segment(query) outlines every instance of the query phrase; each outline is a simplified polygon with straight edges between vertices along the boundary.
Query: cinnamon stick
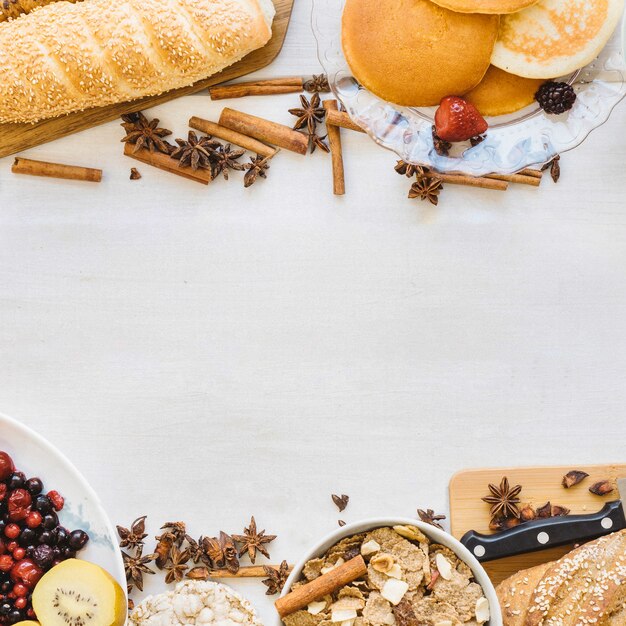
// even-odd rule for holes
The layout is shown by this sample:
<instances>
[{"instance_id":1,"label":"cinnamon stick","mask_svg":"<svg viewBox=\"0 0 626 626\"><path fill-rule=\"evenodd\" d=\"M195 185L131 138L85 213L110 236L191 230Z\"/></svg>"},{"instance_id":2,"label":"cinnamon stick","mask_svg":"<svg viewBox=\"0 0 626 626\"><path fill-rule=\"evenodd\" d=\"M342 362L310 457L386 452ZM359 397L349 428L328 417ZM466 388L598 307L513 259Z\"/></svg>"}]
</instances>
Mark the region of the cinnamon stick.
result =
<instances>
[{"instance_id":1,"label":"cinnamon stick","mask_svg":"<svg viewBox=\"0 0 626 626\"><path fill-rule=\"evenodd\" d=\"M168 155L160 152L151 152L146 149L141 149L134 153L135 146L129 143L125 143L124 148L124 155L133 158L157 168L189 179L207 185L211 182L212 178L210 169L203 169L193 170L190 166L179 167L177 160L173 159Z\"/></svg>"},{"instance_id":2,"label":"cinnamon stick","mask_svg":"<svg viewBox=\"0 0 626 626\"><path fill-rule=\"evenodd\" d=\"M539 187L541 183L541 178L537 177L529 176L525 175L519 174L504 175L496 174L491 174L486 176L485 178L513 183L523 184L532 186Z\"/></svg>"},{"instance_id":3,"label":"cinnamon stick","mask_svg":"<svg viewBox=\"0 0 626 626\"><path fill-rule=\"evenodd\" d=\"M303 91L303 81L302 77L291 77L271 80L245 82L228 85L220 85L209 88L209 93L212 100L218 100L230 98L238 98L248 96L257 96L281 94L296 93Z\"/></svg>"},{"instance_id":4,"label":"cinnamon stick","mask_svg":"<svg viewBox=\"0 0 626 626\"><path fill-rule=\"evenodd\" d=\"M424 174L427 178L437 178L443 183L454 184L493 190L504 191L508 190L508 182L484 177L475 177L466 175L448 174L444 174L432 171L430 171Z\"/></svg>"},{"instance_id":5,"label":"cinnamon stick","mask_svg":"<svg viewBox=\"0 0 626 626\"><path fill-rule=\"evenodd\" d=\"M541 179L544 173L540 170L526 168L518 172L518 174L526 176L536 177Z\"/></svg>"},{"instance_id":6,"label":"cinnamon stick","mask_svg":"<svg viewBox=\"0 0 626 626\"><path fill-rule=\"evenodd\" d=\"M345 195L345 177L340 129L338 126L327 125L327 131L332 161L333 185L333 190L335 195ZM325 100L323 105L327 115L332 111L338 111L337 100Z\"/></svg>"},{"instance_id":7,"label":"cinnamon stick","mask_svg":"<svg viewBox=\"0 0 626 626\"><path fill-rule=\"evenodd\" d=\"M281 618L305 607L311 602L331 593L362 576L366 574L367 568L363 557L359 555L289 593L275 602L275 606Z\"/></svg>"},{"instance_id":8,"label":"cinnamon stick","mask_svg":"<svg viewBox=\"0 0 626 626\"><path fill-rule=\"evenodd\" d=\"M365 131L353 121L346 112L336 110L338 111L328 111L327 113L326 120L327 126L338 126L346 129L353 130L358 132L365 133Z\"/></svg>"},{"instance_id":9,"label":"cinnamon stick","mask_svg":"<svg viewBox=\"0 0 626 626\"><path fill-rule=\"evenodd\" d=\"M252 138L222 126L211 121L194 116L189 119L189 126L192 128L213 136L245 149L249 150L264 157L271 157L275 155L276 149Z\"/></svg>"},{"instance_id":10,"label":"cinnamon stick","mask_svg":"<svg viewBox=\"0 0 626 626\"><path fill-rule=\"evenodd\" d=\"M235 573L234 573L226 569L210 570L210 578L246 578L267 577L267 573L264 568L264 566L243 566ZM281 567L278 565L268 566L278 570ZM289 573L293 569L293 565L289 565Z\"/></svg>"},{"instance_id":11,"label":"cinnamon stick","mask_svg":"<svg viewBox=\"0 0 626 626\"><path fill-rule=\"evenodd\" d=\"M23 158L24 157L16 157L12 167L12 172L18 174L23 174L37 176L84 181L89 182L101 182L102 178L102 170L77 166L47 162Z\"/></svg>"},{"instance_id":12,"label":"cinnamon stick","mask_svg":"<svg viewBox=\"0 0 626 626\"><path fill-rule=\"evenodd\" d=\"M235 110L226 107L220 116L219 124L237 132L254 138L265 143L271 144L304 155L308 152L308 139L306 135L298 132L287 126Z\"/></svg>"}]
</instances>

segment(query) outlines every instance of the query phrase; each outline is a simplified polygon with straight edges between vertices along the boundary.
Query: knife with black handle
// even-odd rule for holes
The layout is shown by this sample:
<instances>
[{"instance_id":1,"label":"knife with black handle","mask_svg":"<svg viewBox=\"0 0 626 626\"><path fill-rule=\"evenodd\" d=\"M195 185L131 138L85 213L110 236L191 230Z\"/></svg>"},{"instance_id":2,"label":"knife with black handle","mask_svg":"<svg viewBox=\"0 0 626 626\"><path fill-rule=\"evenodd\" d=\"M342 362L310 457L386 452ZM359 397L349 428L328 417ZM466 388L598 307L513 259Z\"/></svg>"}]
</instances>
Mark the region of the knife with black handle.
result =
<instances>
[{"instance_id":1,"label":"knife with black handle","mask_svg":"<svg viewBox=\"0 0 626 626\"><path fill-rule=\"evenodd\" d=\"M584 542L626 528L626 519L621 499L606 504L602 510L594 514L572 515L531 521L493 535L484 535L471 530L462 537L461 541L479 561L483 562L564 545ZM620 493L626 495L626 478L617 480Z\"/></svg>"}]
</instances>

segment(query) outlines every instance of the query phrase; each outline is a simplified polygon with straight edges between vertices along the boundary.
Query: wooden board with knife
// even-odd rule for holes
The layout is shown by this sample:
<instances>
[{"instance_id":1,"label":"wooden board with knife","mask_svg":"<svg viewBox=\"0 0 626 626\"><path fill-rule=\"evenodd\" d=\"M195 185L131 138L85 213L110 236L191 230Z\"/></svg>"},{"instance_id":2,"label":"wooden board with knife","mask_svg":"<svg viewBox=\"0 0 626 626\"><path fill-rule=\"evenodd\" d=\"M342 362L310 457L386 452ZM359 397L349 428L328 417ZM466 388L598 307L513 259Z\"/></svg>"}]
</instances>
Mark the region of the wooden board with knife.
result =
<instances>
[{"instance_id":1,"label":"wooden board with knife","mask_svg":"<svg viewBox=\"0 0 626 626\"><path fill-rule=\"evenodd\" d=\"M459 472L451 479L449 488L451 533L456 537L462 539L481 561L495 585L518 571L560 558L579 543L624 528L625 524L617 481L626 475L626 464L605 465L478 469ZM571 510L569 516L545 519L525 523L512 529L494 533L489 530L490 506L481 499L489 493L489 483L498 485L506 475L511 486L521 485L520 506L528 504L537 509L548 502ZM563 476L574 469L590 474L581 483L567 489L562 485ZM588 490L595 483L608 480L613 490L604 496L595 495ZM479 537L466 534L471 531L491 537L483 544ZM493 558L503 553L509 555L503 558ZM521 554L512 554L521 550Z\"/></svg>"}]
</instances>

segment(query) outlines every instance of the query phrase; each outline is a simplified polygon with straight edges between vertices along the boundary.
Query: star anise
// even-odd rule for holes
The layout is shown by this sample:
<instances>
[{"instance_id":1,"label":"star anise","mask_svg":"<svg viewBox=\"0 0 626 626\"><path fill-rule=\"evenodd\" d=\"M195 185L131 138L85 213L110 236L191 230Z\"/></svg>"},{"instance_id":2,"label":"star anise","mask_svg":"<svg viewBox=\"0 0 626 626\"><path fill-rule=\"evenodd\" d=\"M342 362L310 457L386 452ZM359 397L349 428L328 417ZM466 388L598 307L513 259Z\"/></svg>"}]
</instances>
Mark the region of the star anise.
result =
<instances>
[{"instance_id":1,"label":"star anise","mask_svg":"<svg viewBox=\"0 0 626 626\"><path fill-rule=\"evenodd\" d=\"M156 559L156 554L152 554L145 556L142 555L142 547L139 547L134 557L122 551L123 560L124 564L127 582L131 583L141 591L143 591L143 574L155 574L155 571L146 565Z\"/></svg>"},{"instance_id":2,"label":"star anise","mask_svg":"<svg viewBox=\"0 0 626 626\"><path fill-rule=\"evenodd\" d=\"M231 150L231 143L224 146L220 145L211 151L211 157L212 177L215 178L221 174L228 180L228 170L244 171L244 164L236 162L245 154L245 150L241 149L235 150Z\"/></svg>"},{"instance_id":3,"label":"star anise","mask_svg":"<svg viewBox=\"0 0 626 626\"><path fill-rule=\"evenodd\" d=\"M191 536L187 535L186 540L188 546L187 549L189 553L189 558L194 564L198 564L203 559L204 555L202 548L199 542L192 538Z\"/></svg>"},{"instance_id":4,"label":"star anise","mask_svg":"<svg viewBox=\"0 0 626 626\"><path fill-rule=\"evenodd\" d=\"M436 128L433 124L432 129L433 146L437 154L441 156L448 156L452 145L451 143L444 140L439 137L436 132Z\"/></svg>"},{"instance_id":5,"label":"star anise","mask_svg":"<svg viewBox=\"0 0 626 626\"><path fill-rule=\"evenodd\" d=\"M411 178L415 175L420 167L414 164L406 162L402 160L399 160L394 168L397 173L401 175L405 175L406 177Z\"/></svg>"},{"instance_id":6,"label":"star anise","mask_svg":"<svg viewBox=\"0 0 626 626\"><path fill-rule=\"evenodd\" d=\"M160 536L156 537L157 540L161 540L165 537L171 538L174 544L179 547L181 546L186 537L186 527L185 522L169 522L163 525L160 529L167 531Z\"/></svg>"},{"instance_id":7,"label":"star anise","mask_svg":"<svg viewBox=\"0 0 626 626\"><path fill-rule=\"evenodd\" d=\"M267 558L270 556L264 545L269 543L276 539L276 535L265 535L265 530L257 531L257 525L254 517L252 515L250 525L244 529L243 535L232 535L234 541L241 544L239 552L239 557L243 556L243 554L247 552L252 563L255 564L257 550Z\"/></svg>"},{"instance_id":8,"label":"star anise","mask_svg":"<svg viewBox=\"0 0 626 626\"><path fill-rule=\"evenodd\" d=\"M430 178L422 175L418 175L416 181L412 185L408 195L410 199L418 198L422 200L427 200L434 205L438 205L439 195L443 187L442 182L436 178Z\"/></svg>"},{"instance_id":9,"label":"star anise","mask_svg":"<svg viewBox=\"0 0 626 626\"><path fill-rule=\"evenodd\" d=\"M306 128L310 136L314 134L318 123L323 122L325 115L325 110L321 104L321 100L318 93L314 93L309 101L304 95L300 95L301 108L290 109L289 114L299 117L293 127L297 130Z\"/></svg>"},{"instance_id":10,"label":"star anise","mask_svg":"<svg viewBox=\"0 0 626 626\"><path fill-rule=\"evenodd\" d=\"M236 574L239 569L239 561L236 547L232 537L223 531L220 531L219 542L220 549L221 549L224 556L225 567L232 573Z\"/></svg>"},{"instance_id":11,"label":"star anise","mask_svg":"<svg viewBox=\"0 0 626 626\"><path fill-rule=\"evenodd\" d=\"M199 541L202 551L204 557L203 560L209 567L218 569L224 567L224 552L218 539L213 537L201 537Z\"/></svg>"},{"instance_id":12,"label":"star anise","mask_svg":"<svg viewBox=\"0 0 626 626\"><path fill-rule=\"evenodd\" d=\"M221 144L208 136L198 138L197 134L193 131L188 131L188 140L180 139L175 140L178 145L171 154L171 158L179 160L178 167L189 166L194 170L211 168L211 156L210 149L217 149Z\"/></svg>"},{"instance_id":13,"label":"star anise","mask_svg":"<svg viewBox=\"0 0 626 626\"><path fill-rule=\"evenodd\" d=\"M442 526L439 522L446 519L445 515L436 515L433 509L428 509L425 511L418 508L417 512L420 519L424 522L431 525L443 530Z\"/></svg>"},{"instance_id":14,"label":"star anise","mask_svg":"<svg viewBox=\"0 0 626 626\"><path fill-rule=\"evenodd\" d=\"M136 152L143 148L153 152L157 151L162 153L169 154L174 147L168 142L161 139L172 134L170 130L158 127L159 119L148 120L141 112L122 115L123 122L121 125L125 130L127 134L121 141L135 145L133 152Z\"/></svg>"},{"instance_id":15,"label":"star anise","mask_svg":"<svg viewBox=\"0 0 626 626\"><path fill-rule=\"evenodd\" d=\"M511 488L507 477L504 476L499 486L493 484L489 484L490 495L481 499L491 505L490 512L492 519L503 517L507 518L509 517L520 518L520 511L518 505L520 501L519 495L522 489L521 484Z\"/></svg>"},{"instance_id":16,"label":"star anise","mask_svg":"<svg viewBox=\"0 0 626 626\"><path fill-rule=\"evenodd\" d=\"M185 572L189 569L187 564L190 558L189 550L180 551L176 546L172 546L169 557L169 561L165 568L167 572L165 579L166 584L169 584L173 582L179 582L184 578Z\"/></svg>"},{"instance_id":17,"label":"star anise","mask_svg":"<svg viewBox=\"0 0 626 626\"><path fill-rule=\"evenodd\" d=\"M143 539L148 535L145 532L145 521L147 516L142 516L133 521L130 530L119 525L116 526L118 534L121 540L119 544L121 548L128 548L133 550L138 548L144 544Z\"/></svg>"},{"instance_id":18,"label":"star anise","mask_svg":"<svg viewBox=\"0 0 626 626\"><path fill-rule=\"evenodd\" d=\"M273 595L281 592L289 575L289 566L287 561L282 561L278 569L268 566L262 567L269 578L262 580L262 583L268 587L265 595Z\"/></svg>"},{"instance_id":19,"label":"star anise","mask_svg":"<svg viewBox=\"0 0 626 626\"><path fill-rule=\"evenodd\" d=\"M272 157L263 157L257 154L256 157L250 157L251 162L244 165L244 168L247 170L244 176L244 187L247 188L254 184L259 176L260 177L265 179L267 176L266 171L270 168L269 161Z\"/></svg>"},{"instance_id":20,"label":"star anise","mask_svg":"<svg viewBox=\"0 0 626 626\"><path fill-rule=\"evenodd\" d=\"M315 132L313 133L308 133L310 153L313 154L317 148L319 148L326 153L330 153L330 148L324 141L328 135L320 136Z\"/></svg>"},{"instance_id":21,"label":"star anise","mask_svg":"<svg viewBox=\"0 0 626 626\"><path fill-rule=\"evenodd\" d=\"M327 75L323 74L319 75L313 75L312 79L309 80L304 83L304 87L305 91L312 93L329 93L331 90L329 84Z\"/></svg>"}]
</instances>

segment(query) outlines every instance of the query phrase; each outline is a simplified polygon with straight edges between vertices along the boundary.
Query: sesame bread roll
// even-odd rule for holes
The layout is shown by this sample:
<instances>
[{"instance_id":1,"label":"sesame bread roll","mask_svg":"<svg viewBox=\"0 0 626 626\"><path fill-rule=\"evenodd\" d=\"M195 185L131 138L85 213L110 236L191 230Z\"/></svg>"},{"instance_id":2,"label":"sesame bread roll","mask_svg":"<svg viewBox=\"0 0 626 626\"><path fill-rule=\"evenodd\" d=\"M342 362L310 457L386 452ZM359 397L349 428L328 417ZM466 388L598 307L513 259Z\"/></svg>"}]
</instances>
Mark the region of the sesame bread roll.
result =
<instances>
[{"instance_id":1,"label":"sesame bread roll","mask_svg":"<svg viewBox=\"0 0 626 626\"><path fill-rule=\"evenodd\" d=\"M1 0L0 7L0 22L6 21L10 19L18 17L22 14L29 13L35 9L49 4L58 0ZM77 0L67 0L73 2Z\"/></svg>"},{"instance_id":2,"label":"sesame bread roll","mask_svg":"<svg viewBox=\"0 0 626 626\"><path fill-rule=\"evenodd\" d=\"M270 0L84 0L75 4L65 1L56 2L14 20L0 23L0 122L33 122L82 110L146 97L189 85L220 71L270 40L274 8Z\"/></svg>"}]
</instances>

